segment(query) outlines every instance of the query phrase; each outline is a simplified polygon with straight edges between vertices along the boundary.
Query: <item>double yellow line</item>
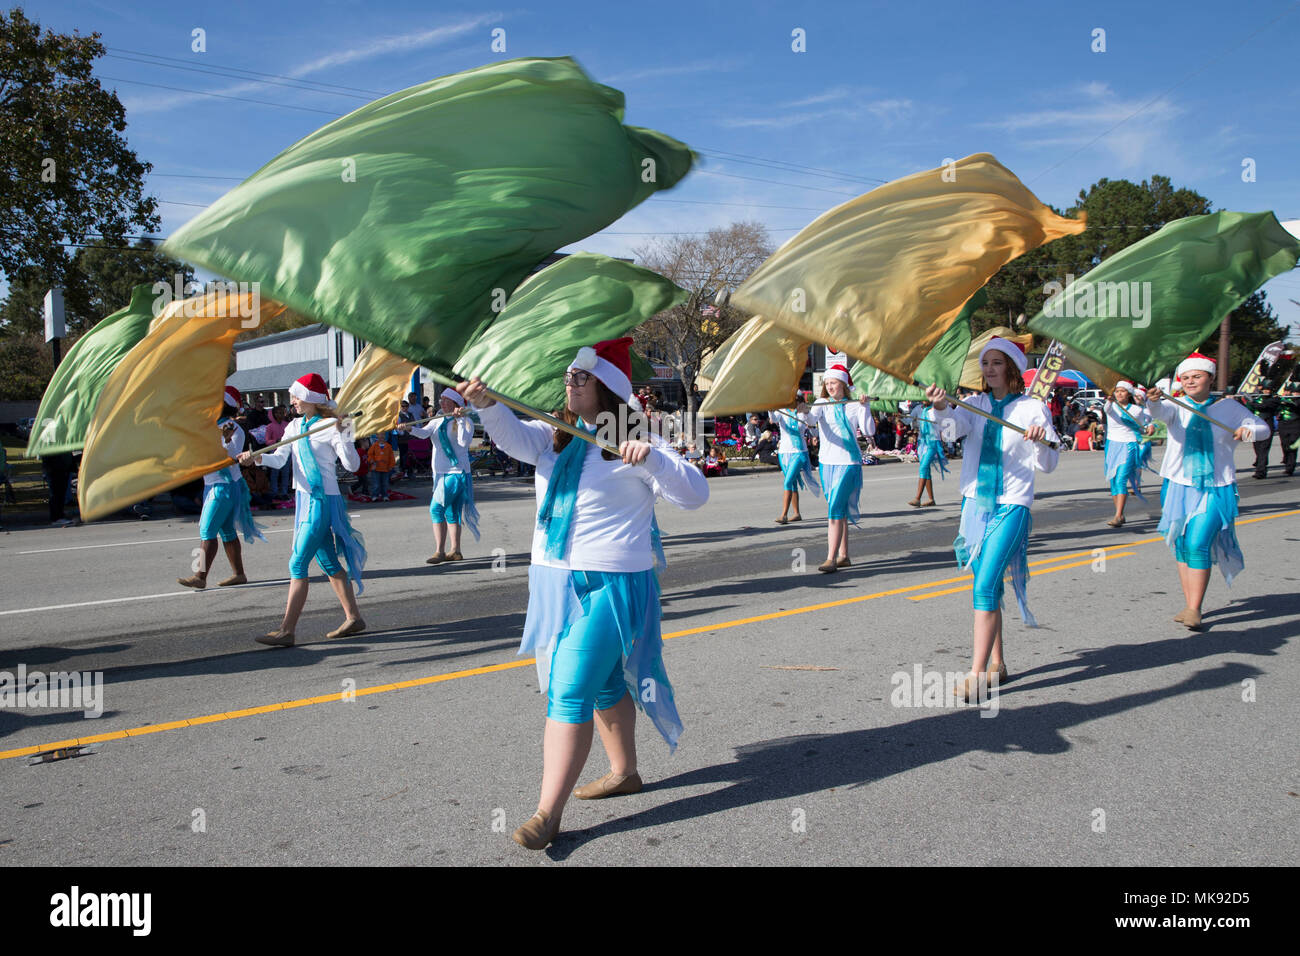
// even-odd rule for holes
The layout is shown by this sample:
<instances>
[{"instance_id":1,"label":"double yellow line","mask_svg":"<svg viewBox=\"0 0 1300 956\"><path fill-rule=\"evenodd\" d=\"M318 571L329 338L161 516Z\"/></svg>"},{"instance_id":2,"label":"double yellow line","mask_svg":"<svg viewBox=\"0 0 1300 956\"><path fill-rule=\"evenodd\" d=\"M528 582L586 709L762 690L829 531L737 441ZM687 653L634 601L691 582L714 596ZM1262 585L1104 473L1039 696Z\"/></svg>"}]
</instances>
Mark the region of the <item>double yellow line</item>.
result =
<instances>
[{"instance_id":1,"label":"double yellow line","mask_svg":"<svg viewBox=\"0 0 1300 956\"><path fill-rule=\"evenodd\" d=\"M64 740L46 744L0 751L0 760L32 755L43 751L142 736L158 732L197 726L232 719L289 710L310 705L334 702L520 668L535 664L534 658L520 660L302 699ZM973 580L970 574L922 584L892 589L839 600L677 631L663 635L664 640L707 633L855 604L895 595L908 594ZM1097 559L1096 551L1103 551L1108 559L1130 556L1134 553L1125 549L1161 542L1163 538L1157 536L1139 541L1073 553L1030 563L1032 567L1056 565L1031 572L1032 575L1046 574L1091 564ZM969 591L973 584L916 595L908 598L916 601ZM1238 521L1237 526L1300 514L1300 509ZM1087 556L1087 560L1060 565L1056 562Z\"/></svg>"}]
</instances>

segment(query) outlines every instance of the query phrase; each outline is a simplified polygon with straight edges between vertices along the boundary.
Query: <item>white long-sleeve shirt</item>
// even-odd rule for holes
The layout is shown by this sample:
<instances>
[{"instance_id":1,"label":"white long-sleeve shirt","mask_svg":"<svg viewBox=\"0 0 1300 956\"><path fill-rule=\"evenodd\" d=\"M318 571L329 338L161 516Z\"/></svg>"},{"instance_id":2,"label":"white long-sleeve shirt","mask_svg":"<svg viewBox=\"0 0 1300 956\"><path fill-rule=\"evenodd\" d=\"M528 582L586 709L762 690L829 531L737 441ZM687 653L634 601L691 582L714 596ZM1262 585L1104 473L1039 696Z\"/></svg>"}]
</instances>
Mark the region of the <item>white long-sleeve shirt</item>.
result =
<instances>
[{"instance_id":1,"label":"white long-sleeve shirt","mask_svg":"<svg viewBox=\"0 0 1300 956\"><path fill-rule=\"evenodd\" d=\"M997 497L997 504L1033 505L1035 471L1052 472L1059 462L1058 450L1050 448L1039 442L1026 442L1023 435L1004 426L1001 430L1003 493ZM935 409L934 414L939 438L944 441L953 441L964 435L967 439L963 447L960 483L963 497L977 498L979 464L985 426L988 420L963 409L950 405L942 410ZM1038 400L1021 396L1005 408L1004 419L1022 428L1038 425L1045 429L1047 440L1057 441L1058 437L1052 424L1049 410ZM982 393L964 401L989 413L992 407L989 394Z\"/></svg>"},{"instance_id":2,"label":"white long-sleeve shirt","mask_svg":"<svg viewBox=\"0 0 1300 956\"><path fill-rule=\"evenodd\" d=\"M836 418L835 406L826 404L813 404L807 415L808 424L816 424L819 431L818 463L828 465L861 464L861 456L856 450L856 433L852 442L855 452L851 455L835 436L834 422ZM866 436L875 435L875 424L868 405L853 401L843 405L850 427Z\"/></svg>"},{"instance_id":3,"label":"white long-sleeve shirt","mask_svg":"<svg viewBox=\"0 0 1300 956\"><path fill-rule=\"evenodd\" d=\"M242 476L240 465L236 464L215 472L207 473L203 477L205 487L217 484L236 482L240 480ZM245 441L244 430L236 424L229 442L222 436L221 441L223 448L228 456L234 460L244 449ZM218 429L220 435L222 430Z\"/></svg>"},{"instance_id":4,"label":"white long-sleeve shirt","mask_svg":"<svg viewBox=\"0 0 1300 956\"><path fill-rule=\"evenodd\" d=\"M1213 440L1213 484L1217 487L1235 483L1235 471L1234 454L1236 443L1233 433L1242 426L1251 426L1254 441L1260 441L1272 434L1269 425L1252 414L1236 400L1223 398L1205 410L1206 414L1232 429L1227 431L1214 425L1209 425ZM1194 416L1192 412L1167 401L1149 400L1148 407L1152 415L1167 424L1168 436L1160 472L1161 476L1179 484L1190 485L1194 482L1184 474L1184 453L1186 442L1186 430ZM1185 396L1180 400L1187 401Z\"/></svg>"},{"instance_id":5,"label":"white long-sleeve shirt","mask_svg":"<svg viewBox=\"0 0 1300 956\"><path fill-rule=\"evenodd\" d=\"M455 462L447 457L436 434L443 422L433 422L426 426L413 426L410 433L416 437L430 439L432 448L432 469L435 474L460 473L469 475L471 471L469 457L469 448L474 436L473 422L468 418L452 419L448 425L448 434L457 456Z\"/></svg>"},{"instance_id":6,"label":"white long-sleeve shirt","mask_svg":"<svg viewBox=\"0 0 1300 956\"><path fill-rule=\"evenodd\" d=\"M587 444L571 528L569 550L562 561L546 557L546 533L535 527L532 551L533 564L592 571L631 572L652 569L651 521L655 499L659 497L690 511L706 503L709 493L707 478L657 438L644 464L630 467L620 460L606 461L597 445ZM539 508L544 500L558 456L553 449L553 427L541 421L522 421L500 403L478 410L480 419L491 438L508 455L536 466L536 496Z\"/></svg>"},{"instance_id":7,"label":"white long-sleeve shirt","mask_svg":"<svg viewBox=\"0 0 1300 956\"><path fill-rule=\"evenodd\" d=\"M794 409L784 409L785 415L778 411L772 415L772 419L779 425L780 435L777 453L782 454L792 454L806 451L806 440L799 442L803 447L797 446L792 439L792 433L797 433L802 437L803 429L809 426L809 417L807 413L796 413L793 420L790 416Z\"/></svg>"},{"instance_id":8,"label":"white long-sleeve shirt","mask_svg":"<svg viewBox=\"0 0 1300 956\"><path fill-rule=\"evenodd\" d=\"M324 429L302 440L261 455L261 463L268 468L279 468L292 456L295 489L310 494L311 486L302 466L299 456L306 453L306 446L310 445L317 464L325 494L334 495L340 494L335 471L335 461L341 461L349 471L357 471L360 466L360 457L352 442L344 438L336 423L334 427ZM286 427L282 440L291 439L303 433L304 418L295 418ZM317 427L323 422L317 421L313 427Z\"/></svg>"},{"instance_id":9,"label":"white long-sleeve shirt","mask_svg":"<svg viewBox=\"0 0 1300 956\"><path fill-rule=\"evenodd\" d=\"M1111 399L1104 404L1107 421L1107 441L1123 443L1135 443L1140 441L1142 436L1138 434L1124 422L1119 412L1119 405ZM1149 425L1151 417L1149 412L1143 407L1132 402L1125 409L1140 427Z\"/></svg>"}]
</instances>

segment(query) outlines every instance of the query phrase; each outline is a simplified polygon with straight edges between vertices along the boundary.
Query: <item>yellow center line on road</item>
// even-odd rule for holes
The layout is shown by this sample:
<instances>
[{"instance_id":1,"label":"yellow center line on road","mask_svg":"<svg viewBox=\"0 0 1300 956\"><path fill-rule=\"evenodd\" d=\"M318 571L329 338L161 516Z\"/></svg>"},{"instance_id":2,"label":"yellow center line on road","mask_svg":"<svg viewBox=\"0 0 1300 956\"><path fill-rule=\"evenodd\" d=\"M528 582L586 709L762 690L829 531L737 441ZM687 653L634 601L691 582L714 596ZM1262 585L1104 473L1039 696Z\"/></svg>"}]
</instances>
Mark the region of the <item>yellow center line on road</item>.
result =
<instances>
[{"instance_id":1,"label":"yellow center line on road","mask_svg":"<svg viewBox=\"0 0 1300 956\"><path fill-rule=\"evenodd\" d=\"M935 597L971 591L974 583L965 586L937 591L926 594L908 597L912 601L921 601ZM1029 573L1031 577L1067 569L1080 567L1093 564L1098 559L1094 557L1088 560L1036 570ZM1105 559L1114 559L1133 555L1137 552L1120 552L1113 554L1107 554Z\"/></svg>"},{"instance_id":2,"label":"yellow center line on road","mask_svg":"<svg viewBox=\"0 0 1300 956\"><path fill-rule=\"evenodd\" d=\"M43 751L122 739L243 717L295 709L301 707L428 685L468 677L515 669L535 664L534 657L497 664L342 692L174 721L2 751L0 760L32 755ZM974 579L970 574L946 579L746 618L682 630L663 635L663 640L710 632L858 603L894 595L914 592ZM1068 554L1033 562L1037 566L1086 555L1095 558L1095 551L1108 552L1164 540L1157 537L1149 539ZM1300 509L1238 521L1238 525L1300 514ZM1032 573L1043 573L1090 564L1090 560ZM970 589L960 588L948 593Z\"/></svg>"}]
</instances>

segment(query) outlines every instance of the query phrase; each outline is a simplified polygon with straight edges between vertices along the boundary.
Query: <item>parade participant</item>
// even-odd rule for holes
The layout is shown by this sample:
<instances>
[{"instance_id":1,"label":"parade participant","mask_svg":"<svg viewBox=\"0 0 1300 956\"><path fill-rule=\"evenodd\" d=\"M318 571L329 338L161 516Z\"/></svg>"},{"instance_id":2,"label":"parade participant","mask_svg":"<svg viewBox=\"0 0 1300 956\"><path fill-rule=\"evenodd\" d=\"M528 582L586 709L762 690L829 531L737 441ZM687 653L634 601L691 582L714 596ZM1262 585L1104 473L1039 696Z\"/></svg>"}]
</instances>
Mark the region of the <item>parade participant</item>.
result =
<instances>
[{"instance_id":1,"label":"parade participant","mask_svg":"<svg viewBox=\"0 0 1300 956\"><path fill-rule=\"evenodd\" d=\"M250 543L256 538L266 541L254 520L251 509L251 495L238 463L203 476L203 502L199 524L200 544L198 567L190 578L177 578L182 586L201 590L206 587L207 577L217 553L217 542L220 538L233 572L232 576L220 582L219 588L247 583L242 557L240 534ZM245 431L233 418L241 406L242 397L235 387L226 386L223 398L223 411L217 423L225 452L233 460L243 452L247 439Z\"/></svg>"},{"instance_id":2,"label":"parade participant","mask_svg":"<svg viewBox=\"0 0 1300 956\"><path fill-rule=\"evenodd\" d=\"M468 451L474 435L474 424L468 417L463 398L454 388L444 388L439 401L441 414L448 417L427 426L401 425L401 429L418 437L432 439L432 457L433 487L430 509L436 552L425 562L431 564L463 560L460 548L462 520L477 541L479 537L477 522L479 516L474 499L472 474Z\"/></svg>"},{"instance_id":3,"label":"parade participant","mask_svg":"<svg viewBox=\"0 0 1300 956\"><path fill-rule=\"evenodd\" d=\"M1125 522L1125 506L1130 492L1145 502L1141 490L1141 476L1144 448L1149 448L1149 443L1144 445L1142 438L1152 432L1149 413L1134 401L1135 387L1127 381L1119 381L1103 406L1106 419L1105 472L1115 505L1115 516L1106 524L1119 529Z\"/></svg>"},{"instance_id":4,"label":"parade participant","mask_svg":"<svg viewBox=\"0 0 1300 956\"><path fill-rule=\"evenodd\" d=\"M1216 364L1214 360L1195 352L1179 365L1175 374L1185 392L1182 401L1233 430L1228 431L1163 398L1165 394L1159 385L1147 394L1151 415L1167 423L1168 437L1160 474L1168 480L1163 491L1161 530L1175 555L1186 607L1173 620L1195 631L1201 624L1201 610L1213 563L1218 564L1229 586L1245 564L1235 533L1235 520L1238 512L1233 441L1260 441L1272 433L1268 425L1229 397L1215 402L1210 395Z\"/></svg>"},{"instance_id":5,"label":"parade participant","mask_svg":"<svg viewBox=\"0 0 1300 956\"><path fill-rule=\"evenodd\" d=\"M799 493L806 482L815 494L820 494L816 476L812 469L804 433L805 428L809 427L808 414L795 412L795 406L799 399L796 391L795 401L788 407L778 411L775 418L780 430L778 449L778 459L783 475L783 510L775 523L782 524L802 520L799 499ZM791 506L795 512L793 518L787 518Z\"/></svg>"},{"instance_id":6,"label":"parade participant","mask_svg":"<svg viewBox=\"0 0 1300 956\"><path fill-rule=\"evenodd\" d=\"M948 406L945 390L932 386L926 392L944 434L967 437L961 472L962 509L959 530L954 546L959 565L972 571L974 618L973 663L967 677L954 688L954 695L968 701L976 696L981 679L995 685L1006 681L1008 674L1003 651L1003 581L1009 567L1022 620L1030 627L1038 626L1027 605L1027 544L1032 525L1030 510L1033 501L1035 471L1051 472L1058 465L1058 450L1039 443L1039 439L1058 440L1048 410L1042 402L1023 396L1026 359L1019 345L996 336L980 352L980 365L986 391L970 399L968 403L1023 429L1025 435L963 409Z\"/></svg>"},{"instance_id":7,"label":"parade participant","mask_svg":"<svg viewBox=\"0 0 1300 956\"><path fill-rule=\"evenodd\" d=\"M1292 381L1284 385L1279 393L1279 408L1277 414L1279 439L1282 446L1284 471L1287 476L1293 476L1296 468L1297 453L1296 444L1300 437L1300 382Z\"/></svg>"},{"instance_id":8,"label":"parade participant","mask_svg":"<svg viewBox=\"0 0 1300 956\"><path fill-rule=\"evenodd\" d=\"M653 504L659 496L686 510L700 507L708 499L708 481L660 439L621 441L618 456L539 421L520 421L510 410L493 402L477 377L461 387L493 439L512 457L535 464L538 521L533 540L529 605L520 653L535 652L540 682L548 700L541 790L536 814L513 833L513 840L530 849L544 849L559 831L562 811L586 761L593 734L593 717L610 762L610 774L572 792L582 800L639 792L634 730L636 707L641 707L673 749L682 728L662 658ZM631 398L629 337L581 349L567 372L565 420L591 432L598 421L627 422L626 404Z\"/></svg>"},{"instance_id":9,"label":"parade participant","mask_svg":"<svg viewBox=\"0 0 1300 956\"><path fill-rule=\"evenodd\" d=\"M241 464L262 462L274 469L293 459L296 500L293 552L288 566L291 578L283 621L279 629L255 640L271 646L294 646L296 626L308 594L308 572L312 557L327 575L346 616L344 624L326 636L334 639L365 631L355 597L362 589L361 578L366 558L363 537L351 527L344 499L338 487L335 464L339 460L352 473L360 468L360 458L354 446L350 421L341 425L321 375L311 372L290 385L291 404L298 415L285 429L285 441L303 435L333 418L335 425L266 454L245 452L239 458ZM339 551L347 565L346 574L341 565Z\"/></svg>"},{"instance_id":10,"label":"parade participant","mask_svg":"<svg viewBox=\"0 0 1300 956\"><path fill-rule=\"evenodd\" d=\"M862 460L856 437L857 430L867 437L875 434L875 424L865 396L860 403L846 404L852 384L847 367L836 364L824 373L820 397L826 401L811 406L802 402L796 407L799 413L806 414L809 424L816 423L820 439L819 468L821 485L828 504L828 556L826 562L819 566L819 572L830 573L851 565L847 545L847 526L850 521L856 525L859 517L859 496L862 485Z\"/></svg>"},{"instance_id":11,"label":"parade participant","mask_svg":"<svg viewBox=\"0 0 1300 956\"><path fill-rule=\"evenodd\" d=\"M1280 406L1280 398L1272 394L1272 386L1265 382L1259 394L1251 396L1247 399L1248 408L1253 415L1267 424L1270 430L1267 436L1254 442L1255 457L1253 478L1258 479L1267 479L1268 459L1272 443L1274 425Z\"/></svg>"},{"instance_id":12,"label":"parade participant","mask_svg":"<svg viewBox=\"0 0 1300 956\"><path fill-rule=\"evenodd\" d=\"M930 402L913 407L909 415L917 422L917 446L919 473L917 494L914 499L908 502L911 507L936 506L933 490L932 467L937 463L942 477L947 476L947 461L940 438L936 430L932 412L927 415L926 410L931 408ZM927 492L930 499L922 504L921 497L923 492Z\"/></svg>"}]
</instances>

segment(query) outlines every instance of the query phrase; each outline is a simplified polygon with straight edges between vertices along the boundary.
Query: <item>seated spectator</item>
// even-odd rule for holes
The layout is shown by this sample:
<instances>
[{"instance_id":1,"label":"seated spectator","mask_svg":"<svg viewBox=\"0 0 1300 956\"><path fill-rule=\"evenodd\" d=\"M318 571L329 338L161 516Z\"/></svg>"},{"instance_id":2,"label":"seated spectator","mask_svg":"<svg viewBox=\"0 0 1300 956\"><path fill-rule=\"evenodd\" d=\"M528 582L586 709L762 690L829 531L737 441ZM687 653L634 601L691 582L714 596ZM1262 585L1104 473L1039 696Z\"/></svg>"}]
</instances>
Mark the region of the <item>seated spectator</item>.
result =
<instances>
[{"instance_id":1,"label":"seated spectator","mask_svg":"<svg viewBox=\"0 0 1300 956\"><path fill-rule=\"evenodd\" d=\"M779 441L770 430L763 430L755 446L755 454L760 461L770 464L777 464L776 451Z\"/></svg>"},{"instance_id":2,"label":"seated spectator","mask_svg":"<svg viewBox=\"0 0 1300 956\"><path fill-rule=\"evenodd\" d=\"M706 441L706 453L701 460L701 468L706 477L723 476L728 475L727 461L725 457L717 453L716 447L710 447Z\"/></svg>"}]
</instances>

